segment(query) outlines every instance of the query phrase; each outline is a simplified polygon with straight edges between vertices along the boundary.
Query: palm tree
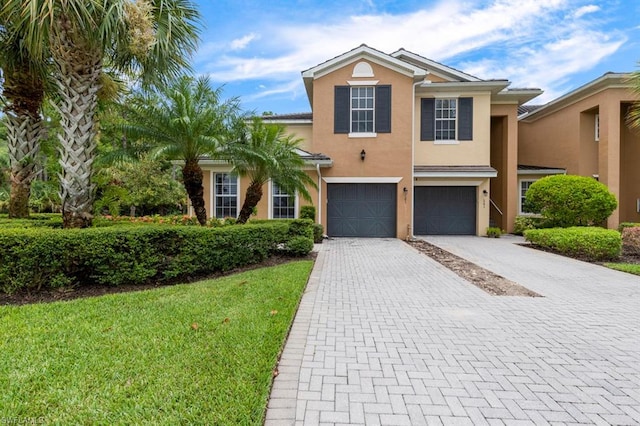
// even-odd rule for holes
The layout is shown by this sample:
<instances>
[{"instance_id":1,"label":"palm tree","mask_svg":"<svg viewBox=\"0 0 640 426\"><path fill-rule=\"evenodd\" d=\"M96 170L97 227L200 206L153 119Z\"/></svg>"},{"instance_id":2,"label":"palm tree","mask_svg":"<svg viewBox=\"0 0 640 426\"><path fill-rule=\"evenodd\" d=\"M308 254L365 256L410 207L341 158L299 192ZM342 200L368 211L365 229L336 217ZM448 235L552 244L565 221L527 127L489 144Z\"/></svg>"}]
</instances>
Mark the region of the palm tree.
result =
<instances>
[{"instance_id":1,"label":"palm tree","mask_svg":"<svg viewBox=\"0 0 640 426\"><path fill-rule=\"evenodd\" d=\"M24 44L33 57L40 57L45 49L49 49L54 66L59 98L57 105L61 118L62 131L59 136L61 147L61 194L64 227L85 227L90 225L94 188L92 181L93 165L96 154L97 112L97 100L104 68L114 69L131 76L139 76L148 81L163 75L174 75L189 64L185 58L195 50L200 16L193 2L189 0L5 0L0 12L0 19L16 23L20 32L24 35Z\"/></svg>"},{"instance_id":2,"label":"palm tree","mask_svg":"<svg viewBox=\"0 0 640 426\"><path fill-rule=\"evenodd\" d=\"M284 127L280 125L266 124L256 116L244 136L226 147L226 155L234 166L234 171L241 176L249 176L250 184L247 188L244 202L236 222L242 224L246 223L263 195L262 186L270 180L277 184L279 188L290 194L298 193L306 199L312 201L306 185L316 187L315 182L303 169L304 161L298 154L296 150L301 140L296 138L292 135L286 135Z\"/></svg>"},{"instance_id":3,"label":"palm tree","mask_svg":"<svg viewBox=\"0 0 640 426\"><path fill-rule=\"evenodd\" d=\"M45 62L32 59L21 46L21 37L7 21L0 24L0 67L4 81L2 95L5 104L3 110L6 116L4 121L7 131L7 142L10 170L9 218L24 218L29 216L29 200L32 182L38 174L38 166L37 159L41 140L45 133L45 127L42 121L41 112L45 90Z\"/></svg>"},{"instance_id":4,"label":"palm tree","mask_svg":"<svg viewBox=\"0 0 640 426\"><path fill-rule=\"evenodd\" d=\"M141 139L155 147L152 151L157 156L162 156L168 159L185 161L182 170L183 183L197 218L201 225L206 224L207 218L204 200L203 173L198 160L204 156L214 158L220 155L222 141L226 140L232 130L242 118L238 98L232 98L223 102L221 98L222 88L213 89L208 77L193 78L188 76L183 76L172 83L154 91L143 93L126 102L123 106L127 122L123 127L126 136L135 139Z\"/></svg>"},{"instance_id":5,"label":"palm tree","mask_svg":"<svg viewBox=\"0 0 640 426\"><path fill-rule=\"evenodd\" d=\"M635 101L631 106L628 111L627 118L627 123L632 127L636 128L640 128L640 101ZM632 85L632 90L636 96L640 98L640 71L634 71L631 75L630 81Z\"/></svg>"}]
</instances>

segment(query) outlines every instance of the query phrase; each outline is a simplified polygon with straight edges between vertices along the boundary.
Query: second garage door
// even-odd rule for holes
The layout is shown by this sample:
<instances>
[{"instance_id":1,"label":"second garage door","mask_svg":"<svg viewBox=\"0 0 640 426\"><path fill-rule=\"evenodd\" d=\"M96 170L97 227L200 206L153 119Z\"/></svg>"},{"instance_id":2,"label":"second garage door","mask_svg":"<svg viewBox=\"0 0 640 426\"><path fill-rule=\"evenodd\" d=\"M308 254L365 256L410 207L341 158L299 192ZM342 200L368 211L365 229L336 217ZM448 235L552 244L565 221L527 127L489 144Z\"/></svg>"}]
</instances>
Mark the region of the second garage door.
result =
<instances>
[{"instance_id":1,"label":"second garage door","mask_svg":"<svg viewBox=\"0 0 640 426\"><path fill-rule=\"evenodd\" d=\"M327 195L328 200L327 209L327 235L335 237L396 237L396 184L351 183L328 184Z\"/></svg>"},{"instance_id":2,"label":"second garage door","mask_svg":"<svg viewBox=\"0 0 640 426\"><path fill-rule=\"evenodd\" d=\"M427 186L425 187L415 187L414 196L414 234L419 235L476 235L476 187L468 186Z\"/></svg>"}]
</instances>

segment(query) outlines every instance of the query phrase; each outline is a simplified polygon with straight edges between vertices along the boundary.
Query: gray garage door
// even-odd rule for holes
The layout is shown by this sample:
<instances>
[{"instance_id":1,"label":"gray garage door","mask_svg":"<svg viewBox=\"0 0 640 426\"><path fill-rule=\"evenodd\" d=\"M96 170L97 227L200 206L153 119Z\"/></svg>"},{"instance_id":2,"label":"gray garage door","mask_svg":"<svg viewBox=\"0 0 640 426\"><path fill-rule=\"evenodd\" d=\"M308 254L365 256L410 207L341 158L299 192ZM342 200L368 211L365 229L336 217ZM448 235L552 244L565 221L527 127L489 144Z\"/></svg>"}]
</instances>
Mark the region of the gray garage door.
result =
<instances>
[{"instance_id":1,"label":"gray garage door","mask_svg":"<svg viewBox=\"0 0 640 426\"><path fill-rule=\"evenodd\" d=\"M396 184L359 184L328 184L327 225L327 235L335 237L396 237Z\"/></svg>"},{"instance_id":2,"label":"gray garage door","mask_svg":"<svg viewBox=\"0 0 640 426\"><path fill-rule=\"evenodd\" d=\"M414 194L414 235L476 235L476 188L470 186L454 187L444 186L442 187L415 187Z\"/></svg>"}]
</instances>

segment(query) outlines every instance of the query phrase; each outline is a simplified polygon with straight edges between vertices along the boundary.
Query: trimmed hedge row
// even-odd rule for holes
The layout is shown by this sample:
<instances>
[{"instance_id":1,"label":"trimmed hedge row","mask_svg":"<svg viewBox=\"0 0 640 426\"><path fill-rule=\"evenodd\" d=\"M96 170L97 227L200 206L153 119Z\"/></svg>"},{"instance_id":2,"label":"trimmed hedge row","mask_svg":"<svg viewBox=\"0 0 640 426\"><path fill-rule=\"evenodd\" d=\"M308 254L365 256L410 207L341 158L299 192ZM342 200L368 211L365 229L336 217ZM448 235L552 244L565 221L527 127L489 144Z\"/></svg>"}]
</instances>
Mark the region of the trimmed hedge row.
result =
<instances>
[{"instance_id":1,"label":"trimmed hedge row","mask_svg":"<svg viewBox=\"0 0 640 426\"><path fill-rule=\"evenodd\" d=\"M542 247L548 248L566 255L595 261L610 260L615 259L620 256L622 245L622 241L620 233L615 230L609 230L597 227L572 227L570 228L561 228L539 229L528 230L524 232L525 240Z\"/></svg>"},{"instance_id":2,"label":"trimmed hedge row","mask_svg":"<svg viewBox=\"0 0 640 426\"><path fill-rule=\"evenodd\" d=\"M10 229L0 230L0 291L10 293L22 288L37 288L87 284L120 285L141 283L209 274L259 262L276 253L285 253L293 255L305 255L313 248L312 220L295 220L215 228L159 225L94 228L79 230L59 230L44 228Z\"/></svg>"}]
</instances>

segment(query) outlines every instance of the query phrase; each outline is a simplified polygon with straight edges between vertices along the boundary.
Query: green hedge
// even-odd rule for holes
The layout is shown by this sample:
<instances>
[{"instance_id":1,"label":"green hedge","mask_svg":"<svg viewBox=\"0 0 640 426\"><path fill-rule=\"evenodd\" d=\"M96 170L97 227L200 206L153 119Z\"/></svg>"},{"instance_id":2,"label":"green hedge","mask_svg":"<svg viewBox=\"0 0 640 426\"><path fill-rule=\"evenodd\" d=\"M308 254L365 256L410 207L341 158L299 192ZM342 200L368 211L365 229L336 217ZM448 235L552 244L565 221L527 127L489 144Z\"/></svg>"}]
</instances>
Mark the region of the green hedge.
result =
<instances>
[{"instance_id":1,"label":"green hedge","mask_svg":"<svg viewBox=\"0 0 640 426\"><path fill-rule=\"evenodd\" d=\"M94 228L79 230L58 230L45 228L5 229L0 230L0 290L9 293L22 288L35 288L90 284L121 285L205 275L259 262L276 253L303 255L308 253L312 247L313 232L310 221L272 221L263 223L215 228L159 225ZM308 239L310 244L304 245L299 238Z\"/></svg>"},{"instance_id":2,"label":"green hedge","mask_svg":"<svg viewBox=\"0 0 640 426\"><path fill-rule=\"evenodd\" d=\"M622 245L621 235L618 231L595 227L572 227L570 228L557 228L528 230L524 232L525 239L536 245L550 249L569 256L598 261L615 259L620 256Z\"/></svg>"}]
</instances>

